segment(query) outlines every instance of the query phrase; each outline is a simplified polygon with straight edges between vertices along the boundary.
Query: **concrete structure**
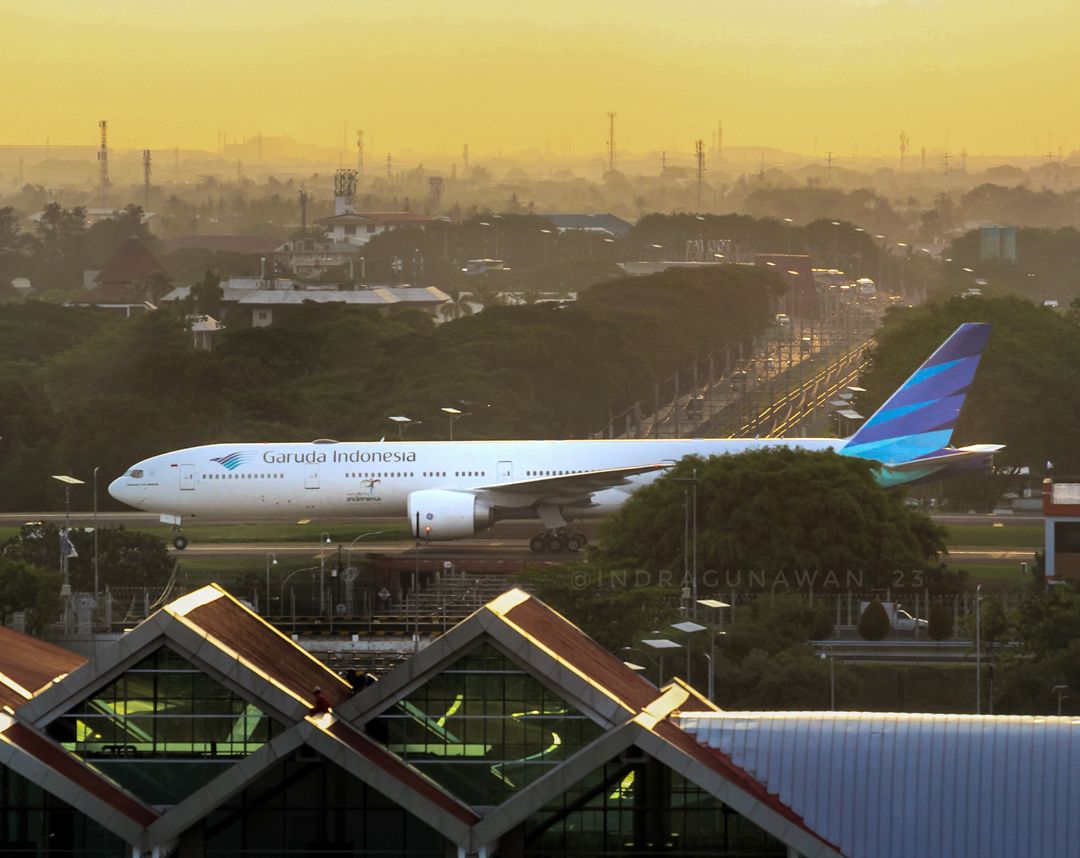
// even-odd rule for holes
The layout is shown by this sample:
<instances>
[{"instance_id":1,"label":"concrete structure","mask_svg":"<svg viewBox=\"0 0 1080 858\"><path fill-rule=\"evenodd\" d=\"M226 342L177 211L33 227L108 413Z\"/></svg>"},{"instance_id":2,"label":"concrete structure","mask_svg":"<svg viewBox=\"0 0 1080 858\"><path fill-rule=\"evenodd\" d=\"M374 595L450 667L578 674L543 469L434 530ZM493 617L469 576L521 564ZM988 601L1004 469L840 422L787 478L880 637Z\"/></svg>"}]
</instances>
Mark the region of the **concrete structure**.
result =
<instances>
[{"instance_id":1,"label":"concrete structure","mask_svg":"<svg viewBox=\"0 0 1080 858\"><path fill-rule=\"evenodd\" d=\"M229 313L229 324L237 324L237 313L241 323L253 327L267 327L280 320L282 314L307 302L323 304L330 303L348 306L365 306L388 312L394 308L407 306L423 310L438 319L442 317L442 309L450 300L448 295L436 287L394 286L352 289L331 286L309 287L288 279L231 278L221 284L223 309ZM189 295L192 287L184 286L173 289L160 299L162 303L184 301Z\"/></svg>"},{"instance_id":2,"label":"concrete structure","mask_svg":"<svg viewBox=\"0 0 1080 858\"><path fill-rule=\"evenodd\" d=\"M1069 801L1080 786L1080 723L1073 719L802 713L724 713L679 679L658 689L559 615L518 589L505 592L377 682L343 680L213 584L170 602L91 662L11 631L0 632L0 786L6 802L0 820L0 854L201 857L233 855L599 856L611 854L721 856L1031 856L1075 854L1080 822Z\"/></svg>"}]
</instances>

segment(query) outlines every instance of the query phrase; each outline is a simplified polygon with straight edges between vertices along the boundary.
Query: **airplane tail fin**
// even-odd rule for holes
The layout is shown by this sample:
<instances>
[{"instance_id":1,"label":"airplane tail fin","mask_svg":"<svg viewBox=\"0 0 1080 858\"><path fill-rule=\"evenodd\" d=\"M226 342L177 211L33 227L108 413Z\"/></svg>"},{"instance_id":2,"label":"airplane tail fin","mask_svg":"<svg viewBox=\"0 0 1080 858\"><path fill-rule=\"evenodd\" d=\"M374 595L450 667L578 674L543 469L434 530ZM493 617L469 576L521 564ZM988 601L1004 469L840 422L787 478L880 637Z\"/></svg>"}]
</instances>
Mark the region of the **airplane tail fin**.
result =
<instances>
[{"instance_id":1,"label":"airplane tail fin","mask_svg":"<svg viewBox=\"0 0 1080 858\"><path fill-rule=\"evenodd\" d=\"M955 426L988 339L991 325L983 323L965 323L960 326L892 395L838 451L844 455L877 460L889 466L938 457L951 452L948 448Z\"/></svg>"}]
</instances>

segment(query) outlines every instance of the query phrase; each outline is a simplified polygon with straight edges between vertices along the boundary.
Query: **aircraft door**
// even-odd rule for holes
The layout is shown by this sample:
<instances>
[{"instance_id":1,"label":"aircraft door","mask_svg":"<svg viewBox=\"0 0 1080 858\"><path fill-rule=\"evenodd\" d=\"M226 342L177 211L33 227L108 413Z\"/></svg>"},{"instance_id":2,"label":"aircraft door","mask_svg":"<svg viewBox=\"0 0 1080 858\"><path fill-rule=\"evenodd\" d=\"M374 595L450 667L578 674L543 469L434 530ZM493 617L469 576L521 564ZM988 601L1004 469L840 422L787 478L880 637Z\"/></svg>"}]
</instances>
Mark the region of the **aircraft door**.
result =
<instances>
[{"instance_id":1,"label":"aircraft door","mask_svg":"<svg viewBox=\"0 0 1080 858\"><path fill-rule=\"evenodd\" d=\"M182 464L179 466L180 490L195 490L195 472L194 465L188 464Z\"/></svg>"},{"instance_id":2,"label":"aircraft door","mask_svg":"<svg viewBox=\"0 0 1080 858\"><path fill-rule=\"evenodd\" d=\"M502 483L513 482L513 466L512 461L499 461L497 467L497 482Z\"/></svg>"},{"instance_id":3,"label":"aircraft door","mask_svg":"<svg viewBox=\"0 0 1080 858\"><path fill-rule=\"evenodd\" d=\"M304 485L305 489L319 489L320 485L319 466L316 464L305 464Z\"/></svg>"}]
</instances>

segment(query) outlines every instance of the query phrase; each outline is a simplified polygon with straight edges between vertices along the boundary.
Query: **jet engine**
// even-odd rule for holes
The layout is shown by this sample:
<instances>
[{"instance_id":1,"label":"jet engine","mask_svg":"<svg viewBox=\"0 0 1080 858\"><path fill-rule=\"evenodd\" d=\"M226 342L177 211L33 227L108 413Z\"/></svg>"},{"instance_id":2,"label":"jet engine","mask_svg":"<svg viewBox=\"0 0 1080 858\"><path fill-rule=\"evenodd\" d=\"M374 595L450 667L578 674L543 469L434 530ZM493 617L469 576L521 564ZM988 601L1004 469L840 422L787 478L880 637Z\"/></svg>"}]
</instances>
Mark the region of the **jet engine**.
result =
<instances>
[{"instance_id":1,"label":"jet engine","mask_svg":"<svg viewBox=\"0 0 1080 858\"><path fill-rule=\"evenodd\" d=\"M408 497L407 506L410 525L416 537L435 540L451 540L473 536L477 531L489 527L495 520L494 510L491 505L468 492L434 489L413 492ZM419 534L414 532L419 524Z\"/></svg>"}]
</instances>

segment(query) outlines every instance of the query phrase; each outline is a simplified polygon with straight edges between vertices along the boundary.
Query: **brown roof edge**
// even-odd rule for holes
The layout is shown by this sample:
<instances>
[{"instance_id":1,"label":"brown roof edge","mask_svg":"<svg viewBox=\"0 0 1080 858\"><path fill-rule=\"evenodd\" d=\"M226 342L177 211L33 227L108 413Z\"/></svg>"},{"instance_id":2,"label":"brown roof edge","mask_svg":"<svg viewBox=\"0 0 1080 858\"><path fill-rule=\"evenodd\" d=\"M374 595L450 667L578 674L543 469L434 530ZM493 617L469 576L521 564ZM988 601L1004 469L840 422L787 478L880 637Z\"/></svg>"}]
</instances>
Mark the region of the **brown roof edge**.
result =
<instances>
[{"instance_id":1,"label":"brown roof edge","mask_svg":"<svg viewBox=\"0 0 1080 858\"><path fill-rule=\"evenodd\" d=\"M6 740L80 788L143 827L148 826L158 818L156 813L99 773L91 769L84 763L57 744L21 723L13 722L0 735Z\"/></svg>"}]
</instances>

